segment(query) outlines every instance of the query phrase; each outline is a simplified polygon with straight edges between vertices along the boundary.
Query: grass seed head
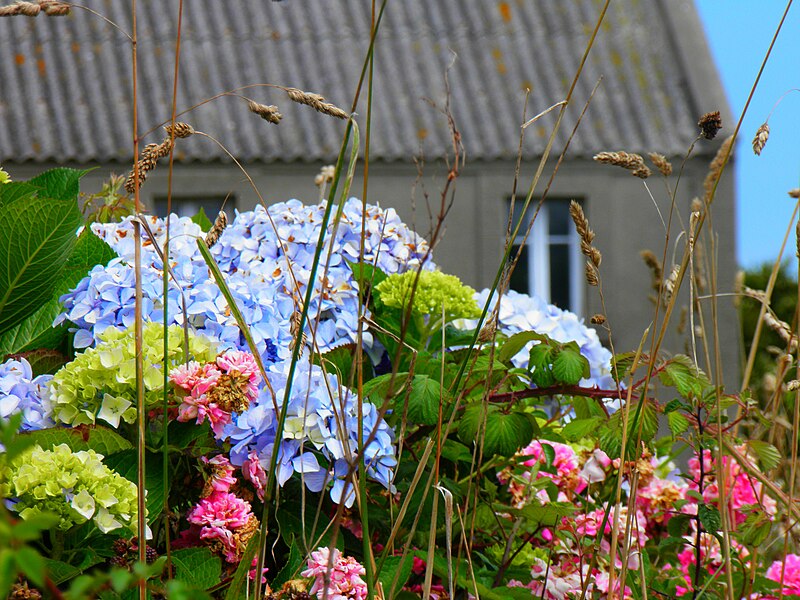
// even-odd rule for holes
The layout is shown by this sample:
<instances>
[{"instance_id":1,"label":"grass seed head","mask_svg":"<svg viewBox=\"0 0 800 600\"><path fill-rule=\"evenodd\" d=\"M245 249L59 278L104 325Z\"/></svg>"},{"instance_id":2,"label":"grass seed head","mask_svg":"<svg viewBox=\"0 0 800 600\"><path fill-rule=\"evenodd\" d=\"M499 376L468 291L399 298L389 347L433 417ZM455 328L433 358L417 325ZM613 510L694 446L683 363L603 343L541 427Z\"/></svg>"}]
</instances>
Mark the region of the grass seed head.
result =
<instances>
[{"instance_id":1,"label":"grass seed head","mask_svg":"<svg viewBox=\"0 0 800 600\"><path fill-rule=\"evenodd\" d=\"M248 103L248 107L250 111L267 121L274 124L278 124L282 118L282 114L278 111L278 107L274 105L267 105L258 103L251 100Z\"/></svg>"},{"instance_id":2,"label":"grass seed head","mask_svg":"<svg viewBox=\"0 0 800 600\"><path fill-rule=\"evenodd\" d=\"M659 171L662 175L666 177L671 175L673 171L672 165L664 155L652 152L648 154L650 159L653 164Z\"/></svg>"},{"instance_id":3,"label":"grass seed head","mask_svg":"<svg viewBox=\"0 0 800 600\"><path fill-rule=\"evenodd\" d=\"M770 129L767 123L765 121L758 129L753 140L752 144L753 150L756 155L760 155L765 145L768 140Z\"/></svg>"}]
</instances>

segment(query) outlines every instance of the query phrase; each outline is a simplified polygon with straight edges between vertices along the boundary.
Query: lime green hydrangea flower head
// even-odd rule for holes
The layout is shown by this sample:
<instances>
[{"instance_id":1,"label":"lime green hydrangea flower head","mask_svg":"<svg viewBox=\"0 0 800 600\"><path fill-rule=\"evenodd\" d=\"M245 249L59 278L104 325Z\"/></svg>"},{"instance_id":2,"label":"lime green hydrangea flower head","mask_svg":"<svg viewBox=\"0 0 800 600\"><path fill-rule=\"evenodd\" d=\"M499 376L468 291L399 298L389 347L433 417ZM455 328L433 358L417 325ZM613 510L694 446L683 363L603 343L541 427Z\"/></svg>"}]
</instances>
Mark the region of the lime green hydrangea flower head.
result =
<instances>
[{"instance_id":1,"label":"lime green hydrangea flower head","mask_svg":"<svg viewBox=\"0 0 800 600\"><path fill-rule=\"evenodd\" d=\"M134 329L123 330L108 327L101 335L101 342L94 348L90 348L59 370L49 384L49 394L55 420L72 425L94 424L98 418L115 427L119 426L120 419L132 424L136 417ZM164 339L163 326L157 323L146 323L143 330L144 376L146 406L160 405L164 381L162 366ZM189 353L192 359L202 362L212 361L217 354L211 341L201 335L189 333ZM171 368L183 363L183 332L181 326L175 325L168 328L169 362Z\"/></svg>"},{"instance_id":2,"label":"lime green hydrangea flower head","mask_svg":"<svg viewBox=\"0 0 800 600\"><path fill-rule=\"evenodd\" d=\"M103 456L91 450L74 452L64 443L44 451L41 446L34 446L15 458L8 467L0 487L0 495L11 500L12 510L18 513L22 519L29 519L43 512L51 512L59 517L58 529L65 530L91 520L104 534L123 527L135 534L137 529L137 486L103 464Z\"/></svg>"},{"instance_id":3,"label":"lime green hydrangea flower head","mask_svg":"<svg viewBox=\"0 0 800 600\"><path fill-rule=\"evenodd\" d=\"M11 181L9 174L0 167L0 184L10 183Z\"/></svg>"},{"instance_id":4,"label":"lime green hydrangea flower head","mask_svg":"<svg viewBox=\"0 0 800 600\"><path fill-rule=\"evenodd\" d=\"M412 311L418 314L431 316L435 318L441 317L443 306L446 320L465 318L474 318L480 316L480 310L474 299L475 291L462 283L456 276L444 274L438 271L421 271L413 300ZM411 295L411 289L418 275L414 270L399 274L392 274L376 286L381 301L388 306L398 308L405 308Z\"/></svg>"}]
</instances>

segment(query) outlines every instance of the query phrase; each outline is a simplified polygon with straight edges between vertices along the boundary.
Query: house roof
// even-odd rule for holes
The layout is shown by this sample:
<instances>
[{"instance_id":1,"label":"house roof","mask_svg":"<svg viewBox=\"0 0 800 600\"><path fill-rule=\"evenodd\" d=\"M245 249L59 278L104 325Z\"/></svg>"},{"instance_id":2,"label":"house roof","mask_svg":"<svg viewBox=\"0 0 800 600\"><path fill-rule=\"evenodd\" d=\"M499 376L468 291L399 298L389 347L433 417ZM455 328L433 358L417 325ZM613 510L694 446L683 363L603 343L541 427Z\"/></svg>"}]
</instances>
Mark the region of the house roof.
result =
<instances>
[{"instance_id":1,"label":"house roof","mask_svg":"<svg viewBox=\"0 0 800 600\"><path fill-rule=\"evenodd\" d=\"M441 108L446 100L444 74L450 67L451 108L469 159L510 159L516 156L526 87L530 87L529 117L564 98L602 7L597 0L389 0L378 36L370 151L372 159L409 160L422 149L426 157L441 156L451 145ZM69 17L0 18L0 161L129 161L131 154L131 49L126 36L87 11L75 9ZM724 98L691 1L639 0L615 0L610 7L554 146L561 148L597 80L604 78L571 145L571 155L587 157L600 150L657 151L672 156L683 155L697 132L695 124L700 113L720 108ZM316 92L347 110L351 103L369 38L370 2L366 0L291 0L284 2L229 0L191 0L184 7L178 102L179 111L221 92L254 83L274 83ZM276 127L250 113L241 97L219 97L182 118L221 141L239 159L250 161L332 160L338 151L344 123L293 103L279 90L256 86L240 93L259 102L278 105L285 119ZM138 2L139 126L141 133L170 118L177 2ZM86 5L130 32L130 0L83 0ZM224 160L224 153L210 140L195 137L179 145L181 160ZM540 155L555 119L555 110L527 129L523 153L529 157ZM357 110L363 135L366 119L365 103ZM143 141L158 141L159 132ZM687 53L686 36L694 40Z\"/></svg>"}]
</instances>

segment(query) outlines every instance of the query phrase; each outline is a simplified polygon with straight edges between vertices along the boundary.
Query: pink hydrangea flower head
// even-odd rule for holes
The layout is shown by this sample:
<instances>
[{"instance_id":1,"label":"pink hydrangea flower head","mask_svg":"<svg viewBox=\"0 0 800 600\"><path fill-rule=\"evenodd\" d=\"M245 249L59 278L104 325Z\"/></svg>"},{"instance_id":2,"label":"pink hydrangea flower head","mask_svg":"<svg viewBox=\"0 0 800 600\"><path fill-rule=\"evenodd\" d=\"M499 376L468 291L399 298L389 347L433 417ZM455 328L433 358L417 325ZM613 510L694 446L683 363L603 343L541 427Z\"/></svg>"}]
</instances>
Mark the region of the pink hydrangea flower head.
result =
<instances>
[{"instance_id":1,"label":"pink hydrangea flower head","mask_svg":"<svg viewBox=\"0 0 800 600\"><path fill-rule=\"evenodd\" d=\"M200 527L200 538L209 543L220 551L228 562L238 562L247 542L255 532L258 526L258 521L251 511L251 507L249 503L231 493L225 492L215 492L206 498L202 498L196 506L189 512L187 519L190 523Z\"/></svg>"},{"instance_id":2,"label":"pink hydrangea flower head","mask_svg":"<svg viewBox=\"0 0 800 600\"><path fill-rule=\"evenodd\" d=\"M328 547L321 547L311 553L307 563L308 568L300 574L304 577L314 577L314 582L308 594L315 594L319 600L326 596L331 600L364 600L367 596L367 586L362 578L365 574L365 568L352 557L344 557L338 549L333 549L333 557Z\"/></svg>"}]
</instances>

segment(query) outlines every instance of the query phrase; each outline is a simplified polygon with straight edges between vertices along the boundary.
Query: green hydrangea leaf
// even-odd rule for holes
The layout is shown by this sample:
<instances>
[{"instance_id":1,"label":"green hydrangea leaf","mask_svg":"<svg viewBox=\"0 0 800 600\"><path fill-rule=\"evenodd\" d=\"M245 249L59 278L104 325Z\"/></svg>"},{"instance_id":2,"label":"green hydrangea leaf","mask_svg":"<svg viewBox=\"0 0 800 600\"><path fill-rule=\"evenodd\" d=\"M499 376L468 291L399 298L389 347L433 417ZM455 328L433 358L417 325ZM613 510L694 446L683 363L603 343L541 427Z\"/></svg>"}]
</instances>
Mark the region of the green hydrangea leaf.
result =
<instances>
[{"instance_id":1,"label":"green hydrangea leaf","mask_svg":"<svg viewBox=\"0 0 800 600\"><path fill-rule=\"evenodd\" d=\"M545 344L537 344L530 350L530 359L529 368L531 369L533 381L538 387L549 387L555 384L556 380L553 370L553 362L555 354L555 350L550 346Z\"/></svg>"},{"instance_id":2,"label":"green hydrangea leaf","mask_svg":"<svg viewBox=\"0 0 800 600\"><path fill-rule=\"evenodd\" d=\"M72 451L91 450L108 457L119 452L132 449L133 445L126 439L111 429L100 426L88 426L84 425L69 429L59 427L28 432L19 434L21 438L28 439L31 443L40 445L43 449L48 450L59 444L66 444Z\"/></svg>"},{"instance_id":3,"label":"green hydrangea leaf","mask_svg":"<svg viewBox=\"0 0 800 600\"><path fill-rule=\"evenodd\" d=\"M274 589L280 589L283 584L288 581L297 577L302 568L304 563L303 558L303 553L299 547L296 540L293 535L289 545L290 549L289 554L286 558L280 571L275 576L271 584Z\"/></svg>"},{"instance_id":4,"label":"green hydrangea leaf","mask_svg":"<svg viewBox=\"0 0 800 600\"><path fill-rule=\"evenodd\" d=\"M175 578L190 584L200 589L205 590L219 583L222 569L220 558L212 553L210 549L201 547L186 548L173 551L171 556L175 570Z\"/></svg>"},{"instance_id":5,"label":"green hydrangea leaf","mask_svg":"<svg viewBox=\"0 0 800 600\"><path fill-rule=\"evenodd\" d=\"M149 521L152 523L161 513L163 509L164 498L163 459L161 454L147 452L145 458L145 481L147 492L146 502ZM104 460L105 464L110 468L133 483L137 483L138 477L137 457L135 448L115 453Z\"/></svg>"},{"instance_id":6,"label":"green hydrangea leaf","mask_svg":"<svg viewBox=\"0 0 800 600\"><path fill-rule=\"evenodd\" d=\"M199 210L195 215L191 217L191 221L199 226L204 232L208 232L212 228L213 224L208 217L204 210L201 206Z\"/></svg>"},{"instance_id":7,"label":"green hydrangea leaf","mask_svg":"<svg viewBox=\"0 0 800 600\"><path fill-rule=\"evenodd\" d=\"M67 260L77 242L76 231L82 219L75 197L60 199L40 195L36 188L10 201L6 188L14 184L4 184L0 189L0 222L4 224L0 231L0 333L6 332L40 307L52 297L62 277Z\"/></svg>"},{"instance_id":8,"label":"green hydrangea leaf","mask_svg":"<svg viewBox=\"0 0 800 600\"><path fill-rule=\"evenodd\" d=\"M42 192L39 194L46 197L61 200L69 200L76 201L79 193L79 181L88 171L83 171L62 167L58 167L44 172L28 181L28 184L41 188Z\"/></svg>"}]
</instances>

